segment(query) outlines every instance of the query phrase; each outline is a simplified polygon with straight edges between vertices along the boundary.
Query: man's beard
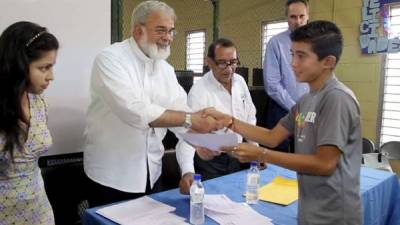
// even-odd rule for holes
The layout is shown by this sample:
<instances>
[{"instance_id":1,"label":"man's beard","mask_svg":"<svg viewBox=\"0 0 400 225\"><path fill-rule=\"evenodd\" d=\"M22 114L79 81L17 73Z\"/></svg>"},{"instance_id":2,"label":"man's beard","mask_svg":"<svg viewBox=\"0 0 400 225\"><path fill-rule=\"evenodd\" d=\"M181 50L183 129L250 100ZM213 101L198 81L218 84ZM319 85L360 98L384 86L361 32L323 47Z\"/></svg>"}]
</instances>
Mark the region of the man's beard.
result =
<instances>
[{"instance_id":1,"label":"man's beard","mask_svg":"<svg viewBox=\"0 0 400 225\"><path fill-rule=\"evenodd\" d=\"M155 43L149 43L147 33L145 29L142 29L143 33L143 35L141 39L139 41L139 45L143 51L149 58L154 59L160 59L164 60L168 58L170 54L170 45L164 48L158 47L159 46Z\"/></svg>"}]
</instances>

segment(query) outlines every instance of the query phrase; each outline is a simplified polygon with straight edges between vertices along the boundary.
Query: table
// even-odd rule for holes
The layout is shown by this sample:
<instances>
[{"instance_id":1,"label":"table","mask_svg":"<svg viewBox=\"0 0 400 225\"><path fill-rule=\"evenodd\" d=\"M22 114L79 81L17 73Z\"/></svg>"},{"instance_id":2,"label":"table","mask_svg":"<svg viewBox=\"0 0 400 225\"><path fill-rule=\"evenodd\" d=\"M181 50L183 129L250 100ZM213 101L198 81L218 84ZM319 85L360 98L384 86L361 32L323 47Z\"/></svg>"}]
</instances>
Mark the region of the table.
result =
<instances>
[{"instance_id":1,"label":"table","mask_svg":"<svg viewBox=\"0 0 400 225\"><path fill-rule=\"evenodd\" d=\"M362 167L360 181L360 186L364 210L364 225L400 225L400 192L399 181L395 174L383 171ZM225 194L234 201L241 202L245 201L243 194L245 187L246 171L241 171L236 173L210 180L204 182L206 193L211 194ZM283 206L271 203L259 201L253 208L260 213L267 216L272 219L275 225L297 225L297 211L298 205L297 201L289 206ZM178 189L173 189L168 191L157 193L149 196L166 204L176 207L176 214L187 219L189 218L189 196L180 194ZM261 171L261 184L263 185L269 182L278 175L290 178L296 178L295 172L270 164L266 170ZM84 214L83 225L114 225L115 223L95 213L96 210L105 206L101 206L95 208L87 209ZM205 224L213 225L217 223L206 216Z\"/></svg>"}]
</instances>

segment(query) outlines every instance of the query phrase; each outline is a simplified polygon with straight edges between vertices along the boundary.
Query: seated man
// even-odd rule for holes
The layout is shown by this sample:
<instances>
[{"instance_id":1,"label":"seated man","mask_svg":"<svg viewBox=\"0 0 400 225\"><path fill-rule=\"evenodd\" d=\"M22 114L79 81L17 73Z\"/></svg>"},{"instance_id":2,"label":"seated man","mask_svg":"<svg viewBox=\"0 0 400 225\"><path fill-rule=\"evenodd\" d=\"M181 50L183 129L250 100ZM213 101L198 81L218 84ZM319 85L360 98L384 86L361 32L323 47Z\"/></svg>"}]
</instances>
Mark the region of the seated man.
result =
<instances>
[{"instance_id":1,"label":"seated man","mask_svg":"<svg viewBox=\"0 0 400 225\"><path fill-rule=\"evenodd\" d=\"M188 105L195 111L208 107L214 107L218 110L227 114L232 115L251 124L256 124L256 110L251 98L247 85L242 77L234 72L239 63L236 47L230 40L224 39L220 39L209 46L207 62L211 70L202 77L191 89L188 96ZM240 162L236 159L225 153L220 154L212 152L203 156L202 160L197 153L194 157L194 165L196 173L202 174L203 179L209 179L228 174L240 170ZM180 141L177 148L177 152L190 150L195 152L195 149L182 141ZM240 143L243 137L237 135ZM197 150L202 152L202 149Z\"/></svg>"}]
</instances>

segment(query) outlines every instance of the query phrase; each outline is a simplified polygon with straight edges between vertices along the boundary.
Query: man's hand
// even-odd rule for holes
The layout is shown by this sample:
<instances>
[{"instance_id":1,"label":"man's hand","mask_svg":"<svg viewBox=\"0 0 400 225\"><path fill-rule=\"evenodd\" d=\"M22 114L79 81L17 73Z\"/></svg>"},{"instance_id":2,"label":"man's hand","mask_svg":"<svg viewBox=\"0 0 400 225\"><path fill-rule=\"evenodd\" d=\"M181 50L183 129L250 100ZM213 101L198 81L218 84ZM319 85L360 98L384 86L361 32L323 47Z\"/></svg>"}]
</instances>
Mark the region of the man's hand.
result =
<instances>
[{"instance_id":1,"label":"man's hand","mask_svg":"<svg viewBox=\"0 0 400 225\"><path fill-rule=\"evenodd\" d=\"M217 120L221 129L224 127L229 127L232 125L233 121L233 117L227 114L225 114L216 110L214 107L210 107L202 110L203 116L204 117L210 116Z\"/></svg>"},{"instance_id":2,"label":"man's hand","mask_svg":"<svg viewBox=\"0 0 400 225\"><path fill-rule=\"evenodd\" d=\"M216 131L229 126L232 124L232 117L226 114L224 114L216 110L212 107L208 108L206 108L192 114L192 127L191 127L193 131L201 133L208 133L212 131Z\"/></svg>"},{"instance_id":3,"label":"man's hand","mask_svg":"<svg viewBox=\"0 0 400 225\"><path fill-rule=\"evenodd\" d=\"M196 152L199 157L203 160L207 160L206 161L213 159L216 155L217 156L221 154L221 152L213 151L203 147L196 147Z\"/></svg>"},{"instance_id":4,"label":"man's hand","mask_svg":"<svg viewBox=\"0 0 400 225\"><path fill-rule=\"evenodd\" d=\"M192 124L191 129L196 132L201 133L208 133L212 131L217 131L215 130L221 129L216 119L210 116L208 116L204 117L202 111L202 110L191 114L193 115L192 116Z\"/></svg>"},{"instance_id":5,"label":"man's hand","mask_svg":"<svg viewBox=\"0 0 400 225\"><path fill-rule=\"evenodd\" d=\"M190 173L185 173L182 177L179 183L180 191L181 194L190 194L190 187L194 180L194 174L189 172Z\"/></svg>"}]
</instances>

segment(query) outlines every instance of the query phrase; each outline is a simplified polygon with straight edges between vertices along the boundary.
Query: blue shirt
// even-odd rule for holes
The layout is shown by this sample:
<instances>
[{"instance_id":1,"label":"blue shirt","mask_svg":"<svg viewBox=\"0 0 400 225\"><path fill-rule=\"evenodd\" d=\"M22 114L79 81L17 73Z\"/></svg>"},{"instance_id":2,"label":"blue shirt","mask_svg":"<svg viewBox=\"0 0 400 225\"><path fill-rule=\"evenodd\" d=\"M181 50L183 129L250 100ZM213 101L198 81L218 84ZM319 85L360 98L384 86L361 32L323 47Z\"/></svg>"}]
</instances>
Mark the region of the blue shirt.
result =
<instances>
[{"instance_id":1,"label":"blue shirt","mask_svg":"<svg viewBox=\"0 0 400 225\"><path fill-rule=\"evenodd\" d=\"M307 83L297 82L291 64L292 58L290 48L291 50L292 43L290 36L291 31L289 29L276 35L267 43L264 61L263 75L264 77L264 86L267 93L270 97L282 107L289 111L304 94L309 92L309 87Z\"/></svg>"}]
</instances>

